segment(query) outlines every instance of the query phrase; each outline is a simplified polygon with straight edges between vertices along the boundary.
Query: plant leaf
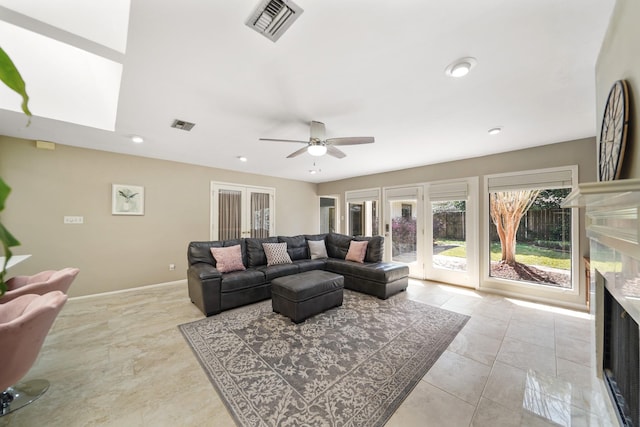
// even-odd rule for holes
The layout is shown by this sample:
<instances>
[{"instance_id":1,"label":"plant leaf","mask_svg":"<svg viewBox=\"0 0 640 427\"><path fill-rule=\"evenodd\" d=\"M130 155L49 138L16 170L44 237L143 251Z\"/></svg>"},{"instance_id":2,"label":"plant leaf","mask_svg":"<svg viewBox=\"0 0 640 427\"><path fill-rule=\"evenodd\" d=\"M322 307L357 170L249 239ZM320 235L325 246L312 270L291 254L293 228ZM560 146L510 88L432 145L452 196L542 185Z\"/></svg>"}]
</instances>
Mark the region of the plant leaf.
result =
<instances>
[{"instance_id":1,"label":"plant leaf","mask_svg":"<svg viewBox=\"0 0 640 427\"><path fill-rule=\"evenodd\" d=\"M4 256L5 258L0 271L0 296L6 292L6 285L4 281L4 278L6 274L6 266L12 255L10 248L16 246L20 245L20 242L6 229L2 223L0 223L0 242L2 242ZM0 211L4 210L5 202L11 190L1 177L0 179Z\"/></svg>"},{"instance_id":2,"label":"plant leaf","mask_svg":"<svg viewBox=\"0 0 640 427\"><path fill-rule=\"evenodd\" d=\"M29 97L26 90L26 85L19 72L10 58L0 46L0 79L11 89L22 96L23 101L21 106L23 112L30 117L33 116L28 107Z\"/></svg>"},{"instance_id":3,"label":"plant leaf","mask_svg":"<svg viewBox=\"0 0 640 427\"><path fill-rule=\"evenodd\" d=\"M0 178L0 212L4 209L5 205L4 204L11 190L11 188L6 184L2 178Z\"/></svg>"}]
</instances>

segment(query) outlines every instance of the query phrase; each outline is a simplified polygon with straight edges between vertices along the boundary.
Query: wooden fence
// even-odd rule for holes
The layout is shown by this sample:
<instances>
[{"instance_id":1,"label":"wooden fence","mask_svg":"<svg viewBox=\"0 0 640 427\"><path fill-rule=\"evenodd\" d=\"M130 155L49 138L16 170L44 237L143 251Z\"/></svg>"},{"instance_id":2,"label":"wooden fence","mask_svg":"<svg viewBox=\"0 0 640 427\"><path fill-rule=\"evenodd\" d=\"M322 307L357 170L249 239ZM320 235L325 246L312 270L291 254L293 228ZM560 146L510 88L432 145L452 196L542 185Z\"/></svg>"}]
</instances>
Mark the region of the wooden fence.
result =
<instances>
[{"instance_id":1,"label":"wooden fence","mask_svg":"<svg viewBox=\"0 0 640 427\"><path fill-rule=\"evenodd\" d=\"M551 241L570 240L570 223L571 215L570 210L564 209L547 209L545 210L529 210L521 220L517 235L517 241ZM465 212L441 212L433 214L433 221L434 239L461 240L465 240ZM495 226L489 218L490 224L490 241L499 241Z\"/></svg>"}]
</instances>

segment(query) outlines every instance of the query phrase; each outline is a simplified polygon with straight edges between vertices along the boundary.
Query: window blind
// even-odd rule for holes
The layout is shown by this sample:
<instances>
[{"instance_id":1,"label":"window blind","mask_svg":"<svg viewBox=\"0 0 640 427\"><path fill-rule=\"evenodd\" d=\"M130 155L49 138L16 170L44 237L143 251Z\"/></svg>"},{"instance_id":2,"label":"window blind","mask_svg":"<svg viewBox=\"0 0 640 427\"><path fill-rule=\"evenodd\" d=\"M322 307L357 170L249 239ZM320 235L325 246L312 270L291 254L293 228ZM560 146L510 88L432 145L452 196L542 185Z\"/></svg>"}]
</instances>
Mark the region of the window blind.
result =
<instances>
[{"instance_id":1,"label":"window blind","mask_svg":"<svg viewBox=\"0 0 640 427\"><path fill-rule=\"evenodd\" d=\"M504 175L488 177L488 193L503 191L511 191L527 189L542 189L565 188L572 186L572 169L559 170L544 172L533 172L529 173Z\"/></svg>"},{"instance_id":2,"label":"window blind","mask_svg":"<svg viewBox=\"0 0 640 427\"><path fill-rule=\"evenodd\" d=\"M428 191L430 201L460 200L466 200L468 193L468 185L466 181L461 182L452 182L446 183L430 184Z\"/></svg>"},{"instance_id":3,"label":"window blind","mask_svg":"<svg viewBox=\"0 0 640 427\"><path fill-rule=\"evenodd\" d=\"M367 201L378 200L380 199L380 190L377 188L373 189L369 189L350 191L345 192L346 203L359 203Z\"/></svg>"}]
</instances>

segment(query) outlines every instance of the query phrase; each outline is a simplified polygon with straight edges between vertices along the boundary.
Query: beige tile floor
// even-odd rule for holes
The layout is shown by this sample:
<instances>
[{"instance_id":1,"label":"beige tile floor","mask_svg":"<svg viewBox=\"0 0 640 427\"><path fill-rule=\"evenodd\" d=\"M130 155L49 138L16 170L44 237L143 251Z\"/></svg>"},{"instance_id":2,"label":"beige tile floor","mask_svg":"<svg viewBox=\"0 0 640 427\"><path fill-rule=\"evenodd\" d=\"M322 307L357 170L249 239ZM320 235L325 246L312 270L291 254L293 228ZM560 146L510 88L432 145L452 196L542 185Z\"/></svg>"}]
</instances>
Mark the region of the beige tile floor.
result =
<instances>
[{"instance_id":1,"label":"beige tile floor","mask_svg":"<svg viewBox=\"0 0 640 427\"><path fill-rule=\"evenodd\" d=\"M412 280L406 292L398 296L470 315L468 323L387 423L390 427L432 426L616 426L592 367L592 321L583 313L560 310L441 284ZM53 384L47 393L35 403L0 419L0 426L232 426L233 421L176 326L203 317L189 301L185 283L142 288L124 292L69 300L53 326L37 362L24 379L45 378Z\"/></svg>"}]
</instances>

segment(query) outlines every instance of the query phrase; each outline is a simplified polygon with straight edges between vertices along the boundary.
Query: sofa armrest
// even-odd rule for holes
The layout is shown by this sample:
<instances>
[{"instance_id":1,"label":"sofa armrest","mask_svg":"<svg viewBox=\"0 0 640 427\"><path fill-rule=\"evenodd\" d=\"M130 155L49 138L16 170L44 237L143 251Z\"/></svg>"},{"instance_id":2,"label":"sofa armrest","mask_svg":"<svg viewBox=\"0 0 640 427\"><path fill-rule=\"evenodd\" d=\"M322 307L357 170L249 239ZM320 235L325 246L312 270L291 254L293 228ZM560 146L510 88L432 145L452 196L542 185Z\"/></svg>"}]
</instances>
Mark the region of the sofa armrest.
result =
<instances>
[{"instance_id":1,"label":"sofa armrest","mask_svg":"<svg viewBox=\"0 0 640 427\"><path fill-rule=\"evenodd\" d=\"M221 278L222 275L217 268L212 266L211 264L205 263L198 263L189 267L188 271L192 273L196 276L201 280L205 280L212 279Z\"/></svg>"},{"instance_id":2,"label":"sofa armrest","mask_svg":"<svg viewBox=\"0 0 640 427\"><path fill-rule=\"evenodd\" d=\"M187 271L188 285L188 290L191 301L207 316L219 313L221 310L221 273L209 263L197 263L190 266Z\"/></svg>"}]
</instances>

